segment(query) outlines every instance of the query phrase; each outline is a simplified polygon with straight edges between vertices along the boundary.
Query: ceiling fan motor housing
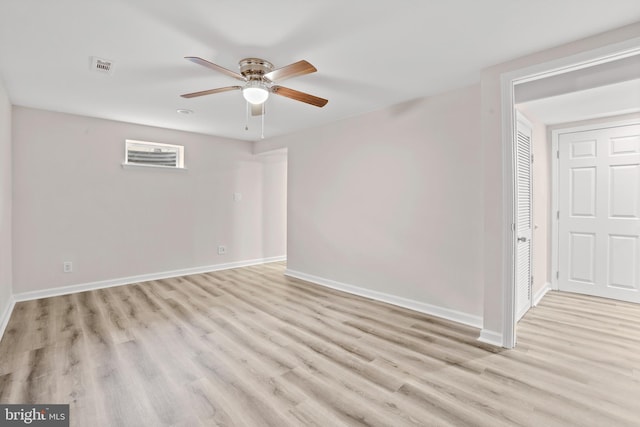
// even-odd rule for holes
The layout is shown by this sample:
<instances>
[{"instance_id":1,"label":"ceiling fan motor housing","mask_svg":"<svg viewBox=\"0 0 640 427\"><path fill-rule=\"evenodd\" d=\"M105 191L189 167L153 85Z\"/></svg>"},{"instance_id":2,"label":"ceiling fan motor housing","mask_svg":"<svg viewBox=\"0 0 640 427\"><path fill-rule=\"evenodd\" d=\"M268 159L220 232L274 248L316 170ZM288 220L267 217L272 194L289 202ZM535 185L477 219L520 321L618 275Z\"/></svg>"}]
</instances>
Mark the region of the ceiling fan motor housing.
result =
<instances>
[{"instance_id":1,"label":"ceiling fan motor housing","mask_svg":"<svg viewBox=\"0 0 640 427\"><path fill-rule=\"evenodd\" d=\"M269 81L263 76L272 71L274 67L271 63L265 60L257 58L245 58L239 62L240 69L240 73L249 81L254 80L265 81Z\"/></svg>"}]
</instances>

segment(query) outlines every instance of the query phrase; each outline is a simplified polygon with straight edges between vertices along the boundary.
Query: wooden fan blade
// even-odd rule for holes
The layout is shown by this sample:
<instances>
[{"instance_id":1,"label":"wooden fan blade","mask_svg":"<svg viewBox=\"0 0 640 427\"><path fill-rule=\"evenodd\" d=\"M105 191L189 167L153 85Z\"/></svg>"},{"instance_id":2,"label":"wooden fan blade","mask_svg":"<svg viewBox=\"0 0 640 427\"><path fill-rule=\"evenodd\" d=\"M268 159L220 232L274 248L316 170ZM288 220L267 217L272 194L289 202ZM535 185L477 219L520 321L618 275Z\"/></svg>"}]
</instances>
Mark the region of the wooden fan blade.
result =
<instances>
[{"instance_id":1,"label":"wooden fan blade","mask_svg":"<svg viewBox=\"0 0 640 427\"><path fill-rule=\"evenodd\" d=\"M235 78L239 80L245 81L246 80L244 76L238 73L198 57L185 57L185 59L195 63Z\"/></svg>"},{"instance_id":2,"label":"wooden fan blade","mask_svg":"<svg viewBox=\"0 0 640 427\"><path fill-rule=\"evenodd\" d=\"M274 82L279 81L298 76L315 72L318 70L315 67L305 60L302 60L297 62L275 70L265 74L264 77Z\"/></svg>"},{"instance_id":3,"label":"wooden fan blade","mask_svg":"<svg viewBox=\"0 0 640 427\"><path fill-rule=\"evenodd\" d=\"M283 96L312 105L319 107L325 106L328 102L328 100L323 98L317 97L303 92L288 88L276 85L271 88L274 94Z\"/></svg>"},{"instance_id":4,"label":"wooden fan blade","mask_svg":"<svg viewBox=\"0 0 640 427\"><path fill-rule=\"evenodd\" d=\"M262 104L250 104L251 111L251 115L254 116L261 116L266 109L267 108L263 109L264 105L264 103Z\"/></svg>"},{"instance_id":5,"label":"wooden fan blade","mask_svg":"<svg viewBox=\"0 0 640 427\"><path fill-rule=\"evenodd\" d=\"M243 89L242 88L242 86L227 86L229 87L225 87L190 93L181 95L181 97L186 98L191 98L196 97L213 94L230 91Z\"/></svg>"}]
</instances>

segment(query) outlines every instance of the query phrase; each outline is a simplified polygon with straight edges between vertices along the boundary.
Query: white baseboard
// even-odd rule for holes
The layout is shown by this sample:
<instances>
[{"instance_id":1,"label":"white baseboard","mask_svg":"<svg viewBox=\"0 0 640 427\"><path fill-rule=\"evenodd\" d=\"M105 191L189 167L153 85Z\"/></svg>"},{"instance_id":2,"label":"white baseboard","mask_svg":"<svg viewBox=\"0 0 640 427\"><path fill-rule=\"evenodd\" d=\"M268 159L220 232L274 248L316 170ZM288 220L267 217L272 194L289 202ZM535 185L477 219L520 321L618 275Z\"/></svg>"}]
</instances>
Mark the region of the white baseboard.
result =
<instances>
[{"instance_id":1,"label":"white baseboard","mask_svg":"<svg viewBox=\"0 0 640 427\"><path fill-rule=\"evenodd\" d=\"M13 296L10 296L8 302L4 308L4 311L0 313L0 340L1 340L7 327L14 307L16 302Z\"/></svg>"},{"instance_id":2,"label":"white baseboard","mask_svg":"<svg viewBox=\"0 0 640 427\"><path fill-rule=\"evenodd\" d=\"M286 261L286 256L273 257L235 262L191 268L147 274L107 280L42 290L18 293L13 296L15 302L25 301L51 297L87 291L136 283L153 280L157 280L188 275L205 273L249 266L282 261Z\"/></svg>"},{"instance_id":3,"label":"white baseboard","mask_svg":"<svg viewBox=\"0 0 640 427\"><path fill-rule=\"evenodd\" d=\"M502 333L497 332L485 329L482 329L480 336L478 339L478 341L495 346L499 347L503 347L503 338Z\"/></svg>"},{"instance_id":4,"label":"white baseboard","mask_svg":"<svg viewBox=\"0 0 640 427\"><path fill-rule=\"evenodd\" d=\"M545 295L548 292L552 289L551 285L548 281L545 285L534 294L532 304L533 302L533 306L537 306Z\"/></svg>"},{"instance_id":5,"label":"white baseboard","mask_svg":"<svg viewBox=\"0 0 640 427\"><path fill-rule=\"evenodd\" d=\"M330 288L398 306L449 320L478 328L482 328L482 318L478 316L413 300L393 295L367 289L311 275L293 270L287 269L285 275L296 278Z\"/></svg>"}]
</instances>

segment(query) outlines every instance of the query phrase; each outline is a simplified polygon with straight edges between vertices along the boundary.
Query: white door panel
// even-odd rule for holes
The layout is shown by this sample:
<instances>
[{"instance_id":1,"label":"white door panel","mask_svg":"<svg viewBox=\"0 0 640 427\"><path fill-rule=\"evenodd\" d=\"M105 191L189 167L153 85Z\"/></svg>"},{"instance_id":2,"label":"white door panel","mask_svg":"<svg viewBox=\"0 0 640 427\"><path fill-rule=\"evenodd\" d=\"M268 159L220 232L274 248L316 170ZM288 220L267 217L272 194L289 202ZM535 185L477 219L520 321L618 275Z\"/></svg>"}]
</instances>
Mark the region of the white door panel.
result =
<instances>
[{"instance_id":1,"label":"white door panel","mask_svg":"<svg viewBox=\"0 0 640 427\"><path fill-rule=\"evenodd\" d=\"M637 262L639 254L638 248L639 240L637 236L609 235L609 273L607 282L607 286L617 288L632 290L638 291L638 269L639 263Z\"/></svg>"},{"instance_id":2,"label":"white door panel","mask_svg":"<svg viewBox=\"0 0 640 427\"><path fill-rule=\"evenodd\" d=\"M627 218L636 219L640 218L640 204L638 199L640 192L640 164L628 164L624 165L610 166L609 189L610 199L609 210L609 214L611 218Z\"/></svg>"},{"instance_id":3,"label":"white door panel","mask_svg":"<svg viewBox=\"0 0 640 427\"><path fill-rule=\"evenodd\" d=\"M585 233L571 232L569 239L569 246L570 262L568 270L570 281L579 282L584 284L593 285L595 281L595 234L589 233Z\"/></svg>"},{"instance_id":4,"label":"white door panel","mask_svg":"<svg viewBox=\"0 0 640 427\"><path fill-rule=\"evenodd\" d=\"M602 129L561 134L559 138L559 275L558 279L559 289L634 302L640 302L640 125L627 125Z\"/></svg>"},{"instance_id":5,"label":"white door panel","mask_svg":"<svg viewBox=\"0 0 640 427\"><path fill-rule=\"evenodd\" d=\"M640 154L640 136L636 135L629 136L625 136L613 137L610 140L610 151L611 155L621 155Z\"/></svg>"},{"instance_id":6,"label":"white door panel","mask_svg":"<svg viewBox=\"0 0 640 427\"><path fill-rule=\"evenodd\" d=\"M571 199L570 212L573 217L585 217L594 218L596 213L596 167L591 166L587 167L576 167L571 169L570 174L570 193Z\"/></svg>"}]
</instances>

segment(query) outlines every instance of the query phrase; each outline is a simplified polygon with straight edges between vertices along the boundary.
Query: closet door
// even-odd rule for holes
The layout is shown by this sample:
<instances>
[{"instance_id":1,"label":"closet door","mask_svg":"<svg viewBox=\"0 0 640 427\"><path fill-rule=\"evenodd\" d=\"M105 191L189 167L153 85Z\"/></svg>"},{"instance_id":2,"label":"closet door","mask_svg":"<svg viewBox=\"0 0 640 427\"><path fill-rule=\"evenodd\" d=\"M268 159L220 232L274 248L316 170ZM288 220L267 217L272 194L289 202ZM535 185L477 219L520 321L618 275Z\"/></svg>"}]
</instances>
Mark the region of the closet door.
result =
<instances>
[{"instance_id":1,"label":"closet door","mask_svg":"<svg viewBox=\"0 0 640 427\"><path fill-rule=\"evenodd\" d=\"M640 303L640 125L625 125L563 134L559 136L559 261L558 284L560 290Z\"/></svg>"},{"instance_id":2,"label":"closet door","mask_svg":"<svg viewBox=\"0 0 640 427\"><path fill-rule=\"evenodd\" d=\"M516 131L516 145L515 149L516 155L516 221L515 225L516 239L516 260L515 264L516 292L516 321L520 319L531 307L531 287L532 213L532 158L531 153L532 125L518 113Z\"/></svg>"}]
</instances>

